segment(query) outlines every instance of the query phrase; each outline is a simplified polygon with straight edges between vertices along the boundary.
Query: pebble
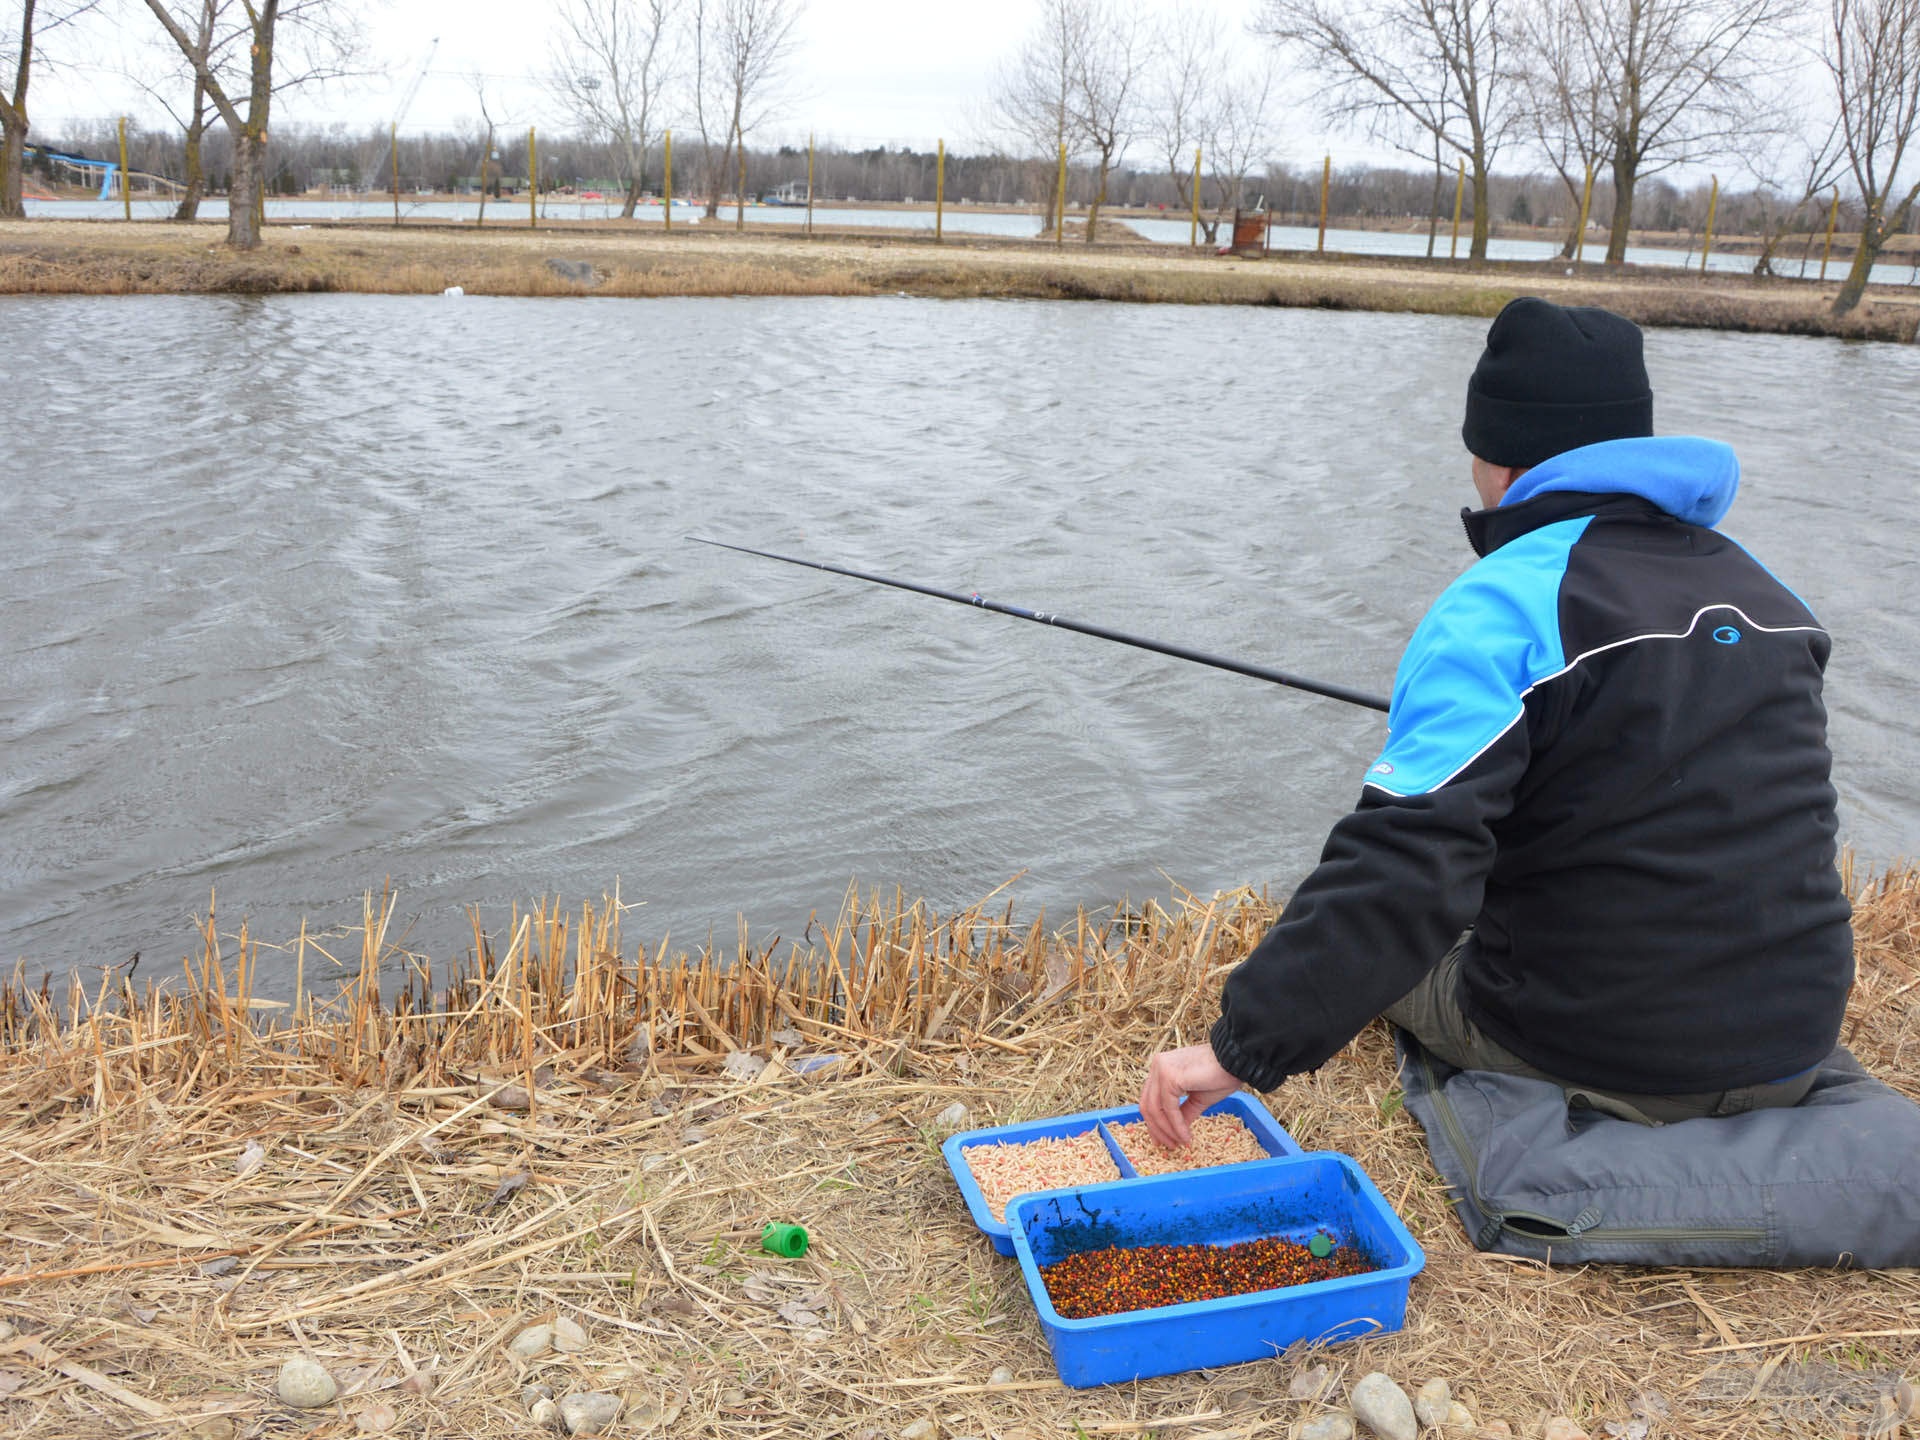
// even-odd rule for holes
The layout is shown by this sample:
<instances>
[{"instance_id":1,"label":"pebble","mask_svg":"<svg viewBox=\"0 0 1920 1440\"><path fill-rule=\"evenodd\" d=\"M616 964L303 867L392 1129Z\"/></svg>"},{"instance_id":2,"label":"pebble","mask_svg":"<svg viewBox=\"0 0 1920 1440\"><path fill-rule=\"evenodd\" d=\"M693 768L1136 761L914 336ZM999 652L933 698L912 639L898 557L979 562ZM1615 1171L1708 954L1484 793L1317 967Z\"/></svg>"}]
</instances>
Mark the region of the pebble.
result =
<instances>
[{"instance_id":1,"label":"pebble","mask_svg":"<svg viewBox=\"0 0 1920 1440\"><path fill-rule=\"evenodd\" d=\"M920 1419L905 1427L900 1433L900 1440L934 1440L938 1433L938 1425L930 1419Z\"/></svg>"},{"instance_id":2,"label":"pebble","mask_svg":"<svg viewBox=\"0 0 1920 1440\"><path fill-rule=\"evenodd\" d=\"M518 1333L508 1345L509 1352L516 1357L525 1360L536 1358L547 1353L553 1347L554 1327L544 1323L531 1326Z\"/></svg>"},{"instance_id":3,"label":"pebble","mask_svg":"<svg viewBox=\"0 0 1920 1440\"><path fill-rule=\"evenodd\" d=\"M1414 1414L1422 1427L1440 1427L1445 1423L1452 1400L1449 1383L1443 1378L1431 1380L1420 1386L1414 1398Z\"/></svg>"},{"instance_id":4,"label":"pebble","mask_svg":"<svg viewBox=\"0 0 1920 1440\"><path fill-rule=\"evenodd\" d=\"M393 1406L384 1402L375 1402L364 1409L356 1417L357 1428L364 1434L383 1434L393 1430L398 1423L399 1416Z\"/></svg>"},{"instance_id":5,"label":"pebble","mask_svg":"<svg viewBox=\"0 0 1920 1440\"><path fill-rule=\"evenodd\" d=\"M1564 1416L1556 1416L1548 1420L1544 1433L1543 1440L1591 1440L1590 1436L1576 1421Z\"/></svg>"},{"instance_id":6,"label":"pebble","mask_svg":"<svg viewBox=\"0 0 1920 1440\"><path fill-rule=\"evenodd\" d=\"M544 1384L524 1386L521 1391L522 1405L530 1411L542 1400L552 1400L553 1394L551 1386Z\"/></svg>"},{"instance_id":7,"label":"pebble","mask_svg":"<svg viewBox=\"0 0 1920 1440\"><path fill-rule=\"evenodd\" d=\"M1417 1440L1418 1427L1411 1402L1403 1390L1384 1373L1372 1371L1353 1386L1349 1399L1354 1416L1382 1440Z\"/></svg>"},{"instance_id":8,"label":"pebble","mask_svg":"<svg viewBox=\"0 0 1920 1440\"><path fill-rule=\"evenodd\" d=\"M1313 1401L1323 1399L1329 1392L1334 1381L1330 1368L1322 1363L1311 1368L1297 1371L1289 1381L1289 1399L1301 1401Z\"/></svg>"},{"instance_id":9,"label":"pebble","mask_svg":"<svg viewBox=\"0 0 1920 1440\"><path fill-rule=\"evenodd\" d=\"M575 1392L564 1397L559 1403L560 1416L569 1434L596 1434L606 1429L620 1413L622 1402L618 1396L597 1392Z\"/></svg>"},{"instance_id":10,"label":"pebble","mask_svg":"<svg viewBox=\"0 0 1920 1440\"><path fill-rule=\"evenodd\" d=\"M283 1403L298 1408L312 1408L326 1405L334 1399L338 1390L337 1383L328 1371L317 1362L304 1358L293 1358L284 1363L278 1375L276 1390Z\"/></svg>"},{"instance_id":11,"label":"pebble","mask_svg":"<svg viewBox=\"0 0 1920 1440\"><path fill-rule=\"evenodd\" d=\"M17 1334L16 1326L4 1320L0 1320L0 1343L10 1340Z\"/></svg>"},{"instance_id":12,"label":"pebble","mask_svg":"<svg viewBox=\"0 0 1920 1440\"><path fill-rule=\"evenodd\" d=\"M559 1422L561 1415L560 1407L551 1398L541 1398L534 1403L529 1411L530 1417L536 1425L551 1427Z\"/></svg>"},{"instance_id":13,"label":"pebble","mask_svg":"<svg viewBox=\"0 0 1920 1440\"><path fill-rule=\"evenodd\" d=\"M965 1123L970 1113L966 1105L956 1100L937 1115L934 1123L938 1126L950 1129L954 1129Z\"/></svg>"},{"instance_id":14,"label":"pebble","mask_svg":"<svg viewBox=\"0 0 1920 1440\"><path fill-rule=\"evenodd\" d=\"M554 1349L562 1353L579 1353L587 1348L589 1341L588 1334L582 1326L569 1318L562 1317L553 1321L551 1342Z\"/></svg>"},{"instance_id":15,"label":"pebble","mask_svg":"<svg viewBox=\"0 0 1920 1440\"><path fill-rule=\"evenodd\" d=\"M1015 1373L1010 1367L1002 1365L994 1368L989 1377L988 1381L989 1385L1002 1385L1014 1383Z\"/></svg>"},{"instance_id":16,"label":"pebble","mask_svg":"<svg viewBox=\"0 0 1920 1440\"><path fill-rule=\"evenodd\" d=\"M1458 1401L1452 1401L1442 1422L1442 1428L1448 1436L1469 1436L1476 1430L1474 1417L1468 1408Z\"/></svg>"},{"instance_id":17,"label":"pebble","mask_svg":"<svg viewBox=\"0 0 1920 1440\"><path fill-rule=\"evenodd\" d=\"M1353 1420L1345 1413L1331 1413L1302 1423L1295 1432L1295 1440L1354 1440L1355 1433Z\"/></svg>"}]
</instances>

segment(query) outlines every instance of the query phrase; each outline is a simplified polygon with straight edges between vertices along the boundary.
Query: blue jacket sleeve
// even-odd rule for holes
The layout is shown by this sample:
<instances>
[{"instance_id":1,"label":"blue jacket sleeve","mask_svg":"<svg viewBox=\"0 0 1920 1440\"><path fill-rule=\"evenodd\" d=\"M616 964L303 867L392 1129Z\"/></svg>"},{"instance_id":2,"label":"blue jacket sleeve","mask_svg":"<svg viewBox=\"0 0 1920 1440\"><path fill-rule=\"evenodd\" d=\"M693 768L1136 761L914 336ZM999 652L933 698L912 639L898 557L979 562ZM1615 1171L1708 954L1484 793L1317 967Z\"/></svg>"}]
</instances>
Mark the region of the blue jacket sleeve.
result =
<instances>
[{"instance_id":1,"label":"blue jacket sleeve","mask_svg":"<svg viewBox=\"0 0 1920 1440\"><path fill-rule=\"evenodd\" d=\"M1537 682L1563 669L1556 601L1568 551L1585 521L1547 528L1509 544L1465 573L1436 601L1408 646L1396 676L1386 748L1371 768L1358 807L1334 825L1316 868L1293 895L1281 917L1228 979L1210 1039L1219 1063L1244 1082L1262 1090L1323 1064L1379 1013L1411 990L1477 916L1496 852L1494 828L1507 813L1534 751L1525 698Z\"/></svg>"}]
</instances>

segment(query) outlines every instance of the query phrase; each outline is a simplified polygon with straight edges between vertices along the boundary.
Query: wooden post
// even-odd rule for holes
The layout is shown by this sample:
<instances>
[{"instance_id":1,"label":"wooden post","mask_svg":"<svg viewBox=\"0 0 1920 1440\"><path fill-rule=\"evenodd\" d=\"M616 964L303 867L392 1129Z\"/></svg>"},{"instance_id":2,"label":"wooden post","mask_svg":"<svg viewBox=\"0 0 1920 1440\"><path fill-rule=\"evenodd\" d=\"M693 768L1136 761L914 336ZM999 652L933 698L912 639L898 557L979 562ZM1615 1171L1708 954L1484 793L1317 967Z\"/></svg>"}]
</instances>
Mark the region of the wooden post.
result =
<instances>
[{"instance_id":1,"label":"wooden post","mask_svg":"<svg viewBox=\"0 0 1920 1440\"><path fill-rule=\"evenodd\" d=\"M477 227L483 227L487 192L487 162L492 148L493 132L490 123L480 159L479 180L479 205Z\"/></svg>"},{"instance_id":2,"label":"wooden post","mask_svg":"<svg viewBox=\"0 0 1920 1440\"><path fill-rule=\"evenodd\" d=\"M391 182L393 213L393 222L396 228L400 225L400 209L397 146L397 122L392 122L390 128Z\"/></svg>"},{"instance_id":3,"label":"wooden post","mask_svg":"<svg viewBox=\"0 0 1920 1440\"><path fill-rule=\"evenodd\" d=\"M1574 261L1577 267L1583 263L1586 228L1589 219L1593 180L1593 168L1590 163L1586 169L1586 173L1576 236Z\"/></svg>"},{"instance_id":4,"label":"wooden post","mask_svg":"<svg viewBox=\"0 0 1920 1440\"><path fill-rule=\"evenodd\" d=\"M1712 177L1712 185L1703 240L1701 269L1703 277L1707 272L1717 209L1718 184L1717 175Z\"/></svg>"},{"instance_id":5,"label":"wooden post","mask_svg":"<svg viewBox=\"0 0 1920 1440\"><path fill-rule=\"evenodd\" d=\"M815 162L815 137L810 131L809 140L807 178L807 206L806 233L810 239L813 234L814 184Z\"/></svg>"},{"instance_id":6,"label":"wooden post","mask_svg":"<svg viewBox=\"0 0 1920 1440\"><path fill-rule=\"evenodd\" d=\"M1831 207L1819 277L1820 282L1824 282L1836 226L1840 199L1838 189L1836 185Z\"/></svg>"},{"instance_id":7,"label":"wooden post","mask_svg":"<svg viewBox=\"0 0 1920 1440\"><path fill-rule=\"evenodd\" d=\"M1062 245L1064 240L1064 228L1066 205L1067 163L1067 147L1064 142L1059 145L1058 176L1056 206L1056 247Z\"/></svg>"},{"instance_id":8,"label":"wooden post","mask_svg":"<svg viewBox=\"0 0 1920 1440\"><path fill-rule=\"evenodd\" d=\"M1329 153L1323 163L1323 175L1320 199L1319 228L1316 253L1324 253L1330 179L1331 158Z\"/></svg>"},{"instance_id":9,"label":"wooden post","mask_svg":"<svg viewBox=\"0 0 1920 1440\"><path fill-rule=\"evenodd\" d=\"M672 168L672 132L668 128L664 133L664 166L663 227L670 232L671 226L671 210L673 195Z\"/></svg>"},{"instance_id":10,"label":"wooden post","mask_svg":"<svg viewBox=\"0 0 1920 1440\"><path fill-rule=\"evenodd\" d=\"M1190 248L1197 248L1198 224L1202 178L1202 148L1196 145L1191 199Z\"/></svg>"},{"instance_id":11,"label":"wooden post","mask_svg":"<svg viewBox=\"0 0 1920 1440\"><path fill-rule=\"evenodd\" d=\"M537 156L535 127L529 127L528 140L529 214L529 228L537 228Z\"/></svg>"},{"instance_id":12,"label":"wooden post","mask_svg":"<svg viewBox=\"0 0 1920 1440\"><path fill-rule=\"evenodd\" d=\"M126 116L121 116L118 123L119 161L119 177L123 200L123 216L129 223L131 219L131 193L126 140Z\"/></svg>"},{"instance_id":13,"label":"wooden post","mask_svg":"<svg viewBox=\"0 0 1920 1440\"><path fill-rule=\"evenodd\" d=\"M1462 213L1464 193L1464 159L1459 164L1455 204L1453 214L1450 248L1450 260L1457 258L1457 245Z\"/></svg>"},{"instance_id":14,"label":"wooden post","mask_svg":"<svg viewBox=\"0 0 1920 1440\"><path fill-rule=\"evenodd\" d=\"M936 229L935 234L936 244L943 240L944 184L944 138L938 140L936 168Z\"/></svg>"}]
</instances>

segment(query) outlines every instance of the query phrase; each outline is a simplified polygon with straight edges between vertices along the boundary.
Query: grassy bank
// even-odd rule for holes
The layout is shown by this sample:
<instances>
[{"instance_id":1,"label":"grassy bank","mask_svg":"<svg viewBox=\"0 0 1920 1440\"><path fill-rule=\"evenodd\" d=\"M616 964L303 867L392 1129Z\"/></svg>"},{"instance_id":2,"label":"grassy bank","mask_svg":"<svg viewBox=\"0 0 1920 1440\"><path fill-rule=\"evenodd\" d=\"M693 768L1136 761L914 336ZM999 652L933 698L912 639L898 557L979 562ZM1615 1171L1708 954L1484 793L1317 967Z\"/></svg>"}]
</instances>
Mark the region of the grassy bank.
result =
<instances>
[{"instance_id":1,"label":"grassy bank","mask_svg":"<svg viewBox=\"0 0 1920 1440\"><path fill-rule=\"evenodd\" d=\"M349 292L436 294L456 285L470 295L914 295L1262 305L1490 316L1517 293L1544 294L1563 303L1601 303L1646 324L1912 342L1920 322L1920 290L1876 286L1855 313L1836 321L1826 310L1839 285L1657 270L1568 274L1564 264L1507 262L1472 265L1381 257L1295 255L1239 260L1138 243L1086 248L969 236L936 246L928 238L848 234L829 239L706 230L672 233L588 224L541 230L355 226L273 227L259 251L236 255L221 245L222 226L28 221L0 224L0 294L257 293Z\"/></svg>"},{"instance_id":2,"label":"grassy bank","mask_svg":"<svg viewBox=\"0 0 1920 1440\"><path fill-rule=\"evenodd\" d=\"M1717 1436L1865 1434L1904 1375L1920 1374L1920 1284L1908 1273L1555 1270L1480 1255L1467 1244L1398 1095L1386 1033L1375 1025L1325 1067L1268 1098L1302 1143L1358 1157L1428 1249L1404 1332L1309 1355L1083 1393L1059 1386L1017 1270L974 1231L937 1151L948 1106L964 1105L968 1127L1127 1102L1151 1051L1204 1034L1221 979L1272 919L1260 897L1238 892L1050 932L978 910L942 920L915 903L855 900L803 952L667 955L622 941L618 906L522 913L474 943L482 961L430 985L422 963L392 951L381 906L347 937L306 937L285 959L326 1002L274 1007L250 996L260 948L209 925L182 978L164 992L113 979L72 994L10 991L0 1004L0 1150L7 1154L0 1276L1 1430L44 1437L406 1434L491 1437L534 1433L526 1386L603 1391L624 1401L611 1435L890 1437L927 1418L946 1436L1161 1436L1211 1440L1283 1434L1317 1405L1285 1398L1299 1367L1325 1362L1347 1383L1377 1367L1408 1385L1443 1376L1478 1419L1539 1437L1549 1415L1573 1416L1591 1433ZM1871 1070L1920 1096L1911 1042L1920 1014L1920 873L1903 869L1856 888L1859 972L1845 1038ZM296 1355L322 1362L344 1386L334 1405L297 1415L273 1398L276 1370ZM528 1326L557 1316L584 1327L584 1349L519 1359L506 1346ZM805 1260L777 1261L755 1246L760 1225L801 1221L816 1240Z\"/></svg>"}]
</instances>

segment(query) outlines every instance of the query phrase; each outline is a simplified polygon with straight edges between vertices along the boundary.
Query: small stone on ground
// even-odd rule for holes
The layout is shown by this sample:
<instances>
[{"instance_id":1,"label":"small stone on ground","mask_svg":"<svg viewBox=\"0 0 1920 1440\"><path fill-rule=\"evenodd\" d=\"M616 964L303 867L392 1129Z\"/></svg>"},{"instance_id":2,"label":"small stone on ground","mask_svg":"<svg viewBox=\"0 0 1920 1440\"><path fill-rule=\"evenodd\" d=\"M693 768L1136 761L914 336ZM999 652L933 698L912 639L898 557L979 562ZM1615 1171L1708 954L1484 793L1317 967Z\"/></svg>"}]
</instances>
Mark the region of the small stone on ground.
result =
<instances>
[{"instance_id":1,"label":"small stone on ground","mask_svg":"<svg viewBox=\"0 0 1920 1440\"><path fill-rule=\"evenodd\" d=\"M1355 1384L1349 1398L1355 1417L1382 1440L1417 1440L1418 1426L1411 1401L1400 1387L1382 1372L1372 1372Z\"/></svg>"},{"instance_id":2,"label":"small stone on ground","mask_svg":"<svg viewBox=\"0 0 1920 1440\"><path fill-rule=\"evenodd\" d=\"M278 1375L276 1390L283 1403L296 1408L312 1408L328 1404L335 1398L339 1386L326 1369L315 1361L300 1356L285 1362Z\"/></svg>"},{"instance_id":3,"label":"small stone on ground","mask_svg":"<svg viewBox=\"0 0 1920 1440\"><path fill-rule=\"evenodd\" d=\"M1353 1440L1355 1432L1353 1420L1344 1413L1334 1413L1321 1416L1301 1423L1296 1432L1296 1440Z\"/></svg>"},{"instance_id":4,"label":"small stone on ground","mask_svg":"<svg viewBox=\"0 0 1920 1440\"><path fill-rule=\"evenodd\" d=\"M1420 1387L1414 1398L1414 1414L1422 1427L1440 1427L1445 1423L1452 1400L1449 1384L1443 1377L1426 1382Z\"/></svg>"},{"instance_id":5,"label":"small stone on ground","mask_svg":"<svg viewBox=\"0 0 1920 1440\"><path fill-rule=\"evenodd\" d=\"M520 1331L508 1345L509 1352L519 1359L533 1359L545 1354L552 1348L554 1337L554 1328L547 1324L536 1324Z\"/></svg>"},{"instance_id":6,"label":"small stone on ground","mask_svg":"<svg viewBox=\"0 0 1920 1440\"><path fill-rule=\"evenodd\" d=\"M1297 1371L1291 1379L1289 1386L1289 1399L1309 1401L1323 1399L1332 1387L1333 1378L1329 1367L1323 1363L1310 1368Z\"/></svg>"},{"instance_id":7,"label":"small stone on ground","mask_svg":"<svg viewBox=\"0 0 1920 1440\"><path fill-rule=\"evenodd\" d=\"M583 1327L571 1319L563 1317L554 1322L552 1328L552 1344L554 1349L562 1353L579 1353L587 1348L590 1339Z\"/></svg>"},{"instance_id":8,"label":"small stone on ground","mask_svg":"<svg viewBox=\"0 0 1920 1440\"><path fill-rule=\"evenodd\" d=\"M991 1385L1002 1385L1014 1383L1015 1375L1010 1367L1003 1365L995 1368L991 1373L987 1382Z\"/></svg>"},{"instance_id":9,"label":"small stone on ground","mask_svg":"<svg viewBox=\"0 0 1920 1440\"><path fill-rule=\"evenodd\" d=\"M1557 1416L1549 1419L1545 1428L1543 1440L1590 1440L1590 1436L1576 1421L1564 1416Z\"/></svg>"},{"instance_id":10,"label":"small stone on ground","mask_svg":"<svg viewBox=\"0 0 1920 1440\"><path fill-rule=\"evenodd\" d=\"M900 1440L934 1440L938 1433L938 1426L934 1421L927 1419L920 1419L905 1427L900 1433Z\"/></svg>"},{"instance_id":11,"label":"small stone on ground","mask_svg":"<svg viewBox=\"0 0 1920 1440\"><path fill-rule=\"evenodd\" d=\"M569 1434L596 1434L605 1430L619 1415L622 1403L618 1396L598 1392L577 1392L566 1395L559 1403L560 1416Z\"/></svg>"}]
</instances>

